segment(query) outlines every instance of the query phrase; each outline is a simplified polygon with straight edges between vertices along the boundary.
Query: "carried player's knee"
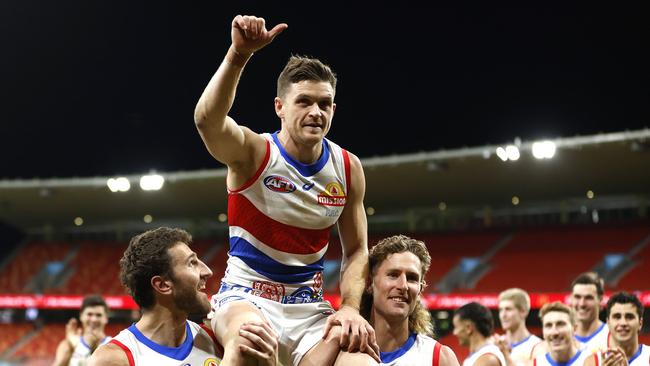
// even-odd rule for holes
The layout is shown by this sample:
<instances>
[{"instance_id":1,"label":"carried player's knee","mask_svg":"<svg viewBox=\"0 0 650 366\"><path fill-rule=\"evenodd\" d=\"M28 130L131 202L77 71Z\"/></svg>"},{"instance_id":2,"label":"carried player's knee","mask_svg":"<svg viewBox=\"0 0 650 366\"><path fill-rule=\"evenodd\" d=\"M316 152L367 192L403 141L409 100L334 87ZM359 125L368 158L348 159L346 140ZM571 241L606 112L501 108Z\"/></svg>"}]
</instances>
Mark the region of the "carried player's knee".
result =
<instances>
[{"instance_id":1,"label":"carried player's knee","mask_svg":"<svg viewBox=\"0 0 650 366\"><path fill-rule=\"evenodd\" d=\"M227 342L232 339L240 338L239 333L241 325L250 321L264 321L263 317L253 305L244 301L234 301L224 305L217 310L211 322L211 327L219 340Z\"/></svg>"}]
</instances>

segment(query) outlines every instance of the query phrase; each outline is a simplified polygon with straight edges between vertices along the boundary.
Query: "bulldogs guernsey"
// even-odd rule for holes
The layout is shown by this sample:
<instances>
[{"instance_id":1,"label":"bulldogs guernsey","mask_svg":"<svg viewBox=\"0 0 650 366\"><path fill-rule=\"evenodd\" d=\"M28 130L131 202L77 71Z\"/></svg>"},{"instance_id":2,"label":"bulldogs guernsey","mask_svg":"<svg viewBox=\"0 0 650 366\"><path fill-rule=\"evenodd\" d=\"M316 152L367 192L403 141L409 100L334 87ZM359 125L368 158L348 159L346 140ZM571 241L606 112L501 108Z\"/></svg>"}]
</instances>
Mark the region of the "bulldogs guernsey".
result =
<instances>
[{"instance_id":1,"label":"bulldogs guernsey","mask_svg":"<svg viewBox=\"0 0 650 366\"><path fill-rule=\"evenodd\" d=\"M487 343L481 347L477 350L468 356L463 362L462 366L473 366L480 357L486 354L491 354L495 356L499 361L502 366L506 366L506 362L503 354L496 345L491 343Z\"/></svg>"},{"instance_id":2,"label":"bulldogs guernsey","mask_svg":"<svg viewBox=\"0 0 650 366\"><path fill-rule=\"evenodd\" d=\"M585 337L581 337L576 335L574 337L578 342L581 349L587 350L591 352L595 352L601 350L606 350L608 346L609 342L609 329L605 323L601 323L601 325L595 332L590 335Z\"/></svg>"},{"instance_id":3,"label":"bulldogs guernsey","mask_svg":"<svg viewBox=\"0 0 650 366\"><path fill-rule=\"evenodd\" d=\"M68 366L82 366L86 364L91 355L91 350L88 344L84 340L83 336L80 336L80 342L77 344L69 361ZM107 336L99 343L100 346L107 343L111 340L111 337Z\"/></svg>"},{"instance_id":4,"label":"bulldogs guernsey","mask_svg":"<svg viewBox=\"0 0 650 366\"><path fill-rule=\"evenodd\" d=\"M222 291L239 287L265 298L284 303L294 303L320 301L322 294L323 257L328 247L331 227L336 223L344 208L349 187L350 166L348 152L326 138L322 141L322 155L314 164L306 165L295 160L286 152L278 139L277 133L261 135L268 141L265 159L254 176L239 189L229 191L228 202L228 214L230 241L228 265L221 287Z\"/></svg>"},{"instance_id":5,"label":"bulldogs guernsey","mask_svg":"<svg viewBox=\"0 0 650 366\"><path fill-rule=\"evenodd\" d=\"M404 344L399 348L391 352L380 352L381 365L386 366L439 366L441 344L432 338L425 335L421 335L416 333L412 333Z\"/></svg>"},{"instance_id":6,"label":"bulldogs guernsey","mask_svg":"<svg viewBox=\"0 0 650 366\"><path fill-rule=\"evenodd\" d=\"M592 357L595 355L587 350L578 350L576 354L567 362L558 362L553 360L549 352L542 354L538 356L534 359L533 366L582 366L587 358L591 356Z\"/></svg>"},{"instance_id":7,"label":"bulldogs guernsey","mask_svg":"<svg viewBox=\"0 0 650 366\"><path fill-rule=\"evenodd\" d=\"M131 366L143 366L147 365L166 366L178 365L215 366L219 365L223 352L210 330L188 320L186 324L186 339L180 346L175 348L163 346L153 342L141 333L134 324L122 331L110 341L124 350Z\"/></svg>"},{"instance_id":8,"label":"bulldogs guernsey","mask_svg":"<svg viewBox=\"0 0 650 366\"><path fill-rule=\"evenodd\" d=\"M533 358L532 355L534 348L543 341L543 340L536 336L531 334L525 339L519 342L511 344L511 351L510 356L517 366L525 366Z\"/></svg>"}]
</instances>

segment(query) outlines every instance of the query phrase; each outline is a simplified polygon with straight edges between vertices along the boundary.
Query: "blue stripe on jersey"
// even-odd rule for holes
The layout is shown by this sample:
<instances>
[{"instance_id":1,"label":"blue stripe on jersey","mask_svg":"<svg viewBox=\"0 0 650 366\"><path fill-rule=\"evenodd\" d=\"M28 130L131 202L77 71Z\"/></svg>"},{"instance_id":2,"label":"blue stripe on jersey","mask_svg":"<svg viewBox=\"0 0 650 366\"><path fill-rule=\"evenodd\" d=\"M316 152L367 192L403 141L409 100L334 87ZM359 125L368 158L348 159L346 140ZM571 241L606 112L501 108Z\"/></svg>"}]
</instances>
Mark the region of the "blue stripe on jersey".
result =
<instances>
[{"instance_id":1,"label":"blue stripe on jersey","mask_svg":"<svg viewBox=\"0 0 650 366\"><path fill-rule=\"evenodd\" d=\"M328 145L325 139L323 139L322 146L322 151L321 155L317 161L311 164L304 164L296 160L288 154L280 142L277 136L278 132L272 133L272 136L274 141L285 161L298 170L300 174L306 177L310 177L316 174L325 166L328 161L330 154Z\"/></svg>"},{"instance_id":2,"label":"blue stripe on jersey","mask_svg":"<svg viewBox=\"0 0 650 366\"><path fill-rule=\"evenodd\" d=\"M637 351L635 353L629 360L628 358L628 365L632 363L637 357L639 357L642 352L643 344L640 344Z\"/></svg>"},{"instance_id":3,"label":"blue stripe on jersey","mask_svg":"<svg viewBox=\"0 0 650 366\"><path fill-rule=\"evenodd\" d=\"M274 281L288 284L305 282L312 279L317 272L322 272L324 267L324 257L317 261L311 264L303 266L290 266L279 263L256 248L246 240L240 237L230 237L230 249L229 254L239 258L251 268L260 274Z\"/></svg>"},{"instance_id":4,"label":"blue stripe on jersey","mask_svg":"<svg viewBox=\"0 0 650 366\"><path fill-rule=\"evenodd\" d=\"M91 349L89 345L87 343L83 337L84 336L80 336L80 340L81 344L87 348L89 350ZM106 343L108 338L110 337L106 336L98 343L98 345L102 345Z\"/></svg>"},{"instance_id":5,"label":"blue stripe on jersey","mask_svg":"<svg viewBox=\"0 0 650 366\"><path fill-rule=\"evenodd\" d=\"M169 347L158 344L152 341L142 334L137 328L134 322L128 329L136 338L141 343L158 353L174 359L181 361L187 358L193 347L193 335L189 323L186 321L186 337L184 342L178 347Z\"/></svg>"},{"instance_id":6,"label":"blue stripe on jersey","mask_svg":"<svg viewBox=\"0 0 650 366\"><path fill-rule=\"evenodd\" d=\"M579 342L586 343L591 339L597 335L605 326L607 324L603 323L602 323L600 327L590 335L585 337L574 335L574 338L578 340Z\"/></svg>"},{"instance_id":7,"label":"blue stripe on jersey","mask_svg":"<svg viewBox=\"0 0 650 366\"><path fill-rule=\"evenodd\" d=\"M511 348L514 348L522 344L531 338L532 334L530 335L521 341L519 342L513 343L511 344Z\"/></svg>"},{"instance_id":8,"label":"blue stripe on jersey","mask_svg":"<svg viewBox=\"0 0 650 366\"><path fill-rule=\"evenodd\" d=\"M417 333L413 332L402 346L395 350L390 352L380 352L380 358L382 363L390 363L404 354L413 346L416 340Z\"/></svg>"},{"instance_id":9,"label":"blue stripe on jersey","mask_svg":"<svg viewBox=\"0 0 650 366\"><path fill-rule=\"evenodd\" d=\"M550 355L550 352L546 353L546 358L549 363L554 366L567 366L571 365L577 360L580 355L582 351L578 349L578 351L569 361L565 362L557 362L552 359Z\"/></svg>"}]
</instances>

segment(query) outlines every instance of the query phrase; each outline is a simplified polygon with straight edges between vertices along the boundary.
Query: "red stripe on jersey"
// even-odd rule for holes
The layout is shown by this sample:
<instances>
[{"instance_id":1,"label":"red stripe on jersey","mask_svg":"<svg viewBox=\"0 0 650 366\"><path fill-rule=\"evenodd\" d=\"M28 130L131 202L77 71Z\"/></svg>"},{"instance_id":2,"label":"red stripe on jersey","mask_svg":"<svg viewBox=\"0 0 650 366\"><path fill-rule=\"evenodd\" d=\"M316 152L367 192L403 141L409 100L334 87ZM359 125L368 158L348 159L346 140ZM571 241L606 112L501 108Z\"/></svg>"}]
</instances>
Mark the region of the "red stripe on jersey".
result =
<instances>
[{"instance_id":1,"label":"red stripe on jersey","mask_svg":"<svg viewBox=\"0 0 650 366\"><path fill-rule=\"evenodd\" d=\"M329 242L330 231L331 227L320 229L307 229L299 228L284 224L274 220L261 212L244 196L240 194L230 194L228 198L228 220L229 226L237 226L243 228L260 241L271 248L287 253L298 254L312 254L321 250Z\"/></svg>"},{"instance_id":2,"label":"red stripe on jersey","mask_svg":"<svg viewBox=\"0 0 650 366\"><path fill-rule=\"evenodd\" d=\"M116 339L113 339L108 343L112 343L116 345L121 348L125 353L127 357L130 366L135 366L134 359L130 349L122 343Z\"/></svg>"},{"instance_id":3,"label":"red stripe on jersey","mask_svg":"<svg viewBox=\"0 0 650 366\"><path fill-rule=\"evenodd\" d=\"M268 140L266 140L266 150L265 157L262 163L258 168L255 174L239 188L228 191L233 193L240 192L251 186L259 177L267 166L270 156L270 144Z\"/></svg>"},{"instance_id":4,"label":"red stripe on jersey","mask_svg":"<svg viewBox=\"0 0 650 366\"><path fill-rule=\"evenodd\" d=\"M350 194L351 185L350 164L350 160L348 152L346 150L342 149L342 153L344 165L345 174L346 186L346 195Z\"/></svg>"},{"instance_id":5,"label":"red stripe on jersey","mask_svg":"<svg viewBox=\"0 0 650 366\"><path fill-rule=\"evenodd\" d=\"M439 366L439 359L440 355L441 345L439 342L436 342L433 353L432 366Z\"/></svg>"},{"instance_id":6,"label":"red stripe on jersey","mask_svg":"<svg viewBox=\"0 0 650 366\"><path fill-rule=\"evenodd\" d=\"M200 324L200 326L210 337L213 341L216 347L217 352L218 352L222 353L218 356L223 356L224 350L223 348L216 338L215 334L214 333L210 328L203 324Z\"/></svg>"},{"instance_id":7,"label":"red stripe on jersey","mask_svg":"<svg viewBox=\"0 0 650 366\"><path fill-rule=\"evenodd\" d=\"M597 353L595 353L593 354L595 362L595 366L599 366L599 359Z\"/></svg>"}]
</instances>

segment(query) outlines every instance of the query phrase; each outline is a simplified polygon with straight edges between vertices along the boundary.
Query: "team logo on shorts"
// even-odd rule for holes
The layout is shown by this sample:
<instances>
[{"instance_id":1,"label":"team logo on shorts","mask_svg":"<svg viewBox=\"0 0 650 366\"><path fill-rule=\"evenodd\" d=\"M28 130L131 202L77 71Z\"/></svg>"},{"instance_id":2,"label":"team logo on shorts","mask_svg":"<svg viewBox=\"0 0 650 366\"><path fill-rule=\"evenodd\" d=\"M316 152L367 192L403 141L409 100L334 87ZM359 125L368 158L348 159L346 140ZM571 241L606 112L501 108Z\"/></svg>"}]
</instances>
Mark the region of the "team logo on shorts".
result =
<instances>
[{"instance_id":1,"label":"team logo on shorts","mask_svg":"<svg viewBox=\"0 0 650 366\"><path fill-rule=\"evenodd\" d=\"M318 195L317 198L318 204L326 206L345 206L346 200L346 196L344 191L341 185L337 182L333 182L326 185L324 193Z\"/></svg>"},{"instance_id":2,"label":"team logo on shorts","mask_svg":"<svg viewBox=\"0 0 650 366\"><path fill-rule=\"evenodd\" d=\"M206 366L219 366L218 361L216 358L209 358L205 360L203 365Z\"/></svg>"},{"instance_id":3,"label":"team logo on shorts","mask_svg":"<svg viewBox=\"0 0 650 366\"><path fill-rule=\"evenodd\" d=\"M279 302L282 302L282 299L285 295L285 288L283 284L276 283L263 281L254 281L252 287L254 295L271 300Z\"/></svg>"},{"instance_id":4,"label":"team logo on shorts","mask_svg":"<svg viewBox=\"0 0 650 366\"><path fill-rule=\"evenodd\" d=\"M272 175L264 178L264 185L272 191L282 193L290 193L296 191L296 185L292 181L287 178L277 175Z\"/></svg>"}]
</instances>

